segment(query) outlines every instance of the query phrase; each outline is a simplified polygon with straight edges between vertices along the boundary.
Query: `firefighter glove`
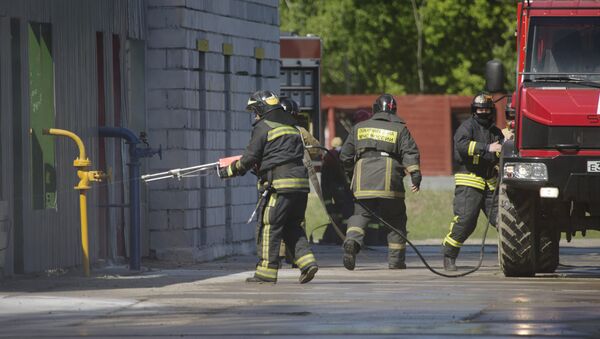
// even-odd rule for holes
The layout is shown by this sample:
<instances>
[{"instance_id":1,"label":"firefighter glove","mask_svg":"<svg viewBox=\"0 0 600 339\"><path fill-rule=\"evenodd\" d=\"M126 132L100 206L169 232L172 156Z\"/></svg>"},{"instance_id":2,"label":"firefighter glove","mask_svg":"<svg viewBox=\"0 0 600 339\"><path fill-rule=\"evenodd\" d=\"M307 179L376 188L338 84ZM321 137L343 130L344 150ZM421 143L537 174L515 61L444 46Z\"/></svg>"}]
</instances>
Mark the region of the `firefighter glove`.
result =
<instances>
[{"instance_id":1,"label":"firefighter glove","mask_svg":"<svg viewBox=\"0 0 600 339\"><path fill-rule=\"evenodd\" d=\"M229 178L237 175L237 163L238 161L236 160L229 165L225 167L219 168L218 172L218 176L223 179L225 178Z\"/></svg>"},{"instance_id":2,"label":"firefighter glove","mask_svg":"<svg viewBox=\"0 0 600 339\"><path fill-rule=\"evenodd\" d=\"M412 185L418 189L420 188L420 184L422 179L422 176L419 170L417 170L410 173Z\"/></svg>"}]
</instances>

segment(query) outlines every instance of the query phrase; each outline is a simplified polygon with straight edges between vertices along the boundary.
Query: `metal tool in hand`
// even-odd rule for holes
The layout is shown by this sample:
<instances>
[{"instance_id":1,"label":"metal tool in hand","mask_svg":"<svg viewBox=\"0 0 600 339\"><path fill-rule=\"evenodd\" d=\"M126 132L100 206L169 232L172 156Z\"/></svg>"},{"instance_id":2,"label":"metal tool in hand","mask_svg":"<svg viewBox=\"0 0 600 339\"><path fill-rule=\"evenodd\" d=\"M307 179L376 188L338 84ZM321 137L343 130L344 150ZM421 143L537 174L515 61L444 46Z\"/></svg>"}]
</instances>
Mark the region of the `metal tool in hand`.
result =
<instances>
[{"instance_id":1,"label":"metal tool in hand","mask_svg":"<svg viewBox=\"0 0 600 339\"><path fill-rule=\"evenodd\" d=\"M180 180L182 177L186 177L199 172L213 170L218 170L219 166L219 162L215 162L213 163L205 164L184 168L179 168L173 169L163 172L151 174L142 175L141 178L143 181L148 182L164 179L172 178L176 178Z\"/></svg>"},{"instance_id":2,"label":"metal tool in hand","mask_svg":"<svg viewBox=\"0 0 600 339\"><path fill-rule=\"evenodd\" d=\"M215 170L218 174L218 169L228 166L234 161L239 160L242 156L234 156L230 157L224 158L219 159L219 161L211 163L198 165L184 168L179 168L168 170L168 171L151 174L142 175L141 179L146 182L149 182L163 179L176 178L180 180L181 178L194 176L195 173L206 172L204 175L209 174L209 171Z\"/></svg>"}]
</instances>

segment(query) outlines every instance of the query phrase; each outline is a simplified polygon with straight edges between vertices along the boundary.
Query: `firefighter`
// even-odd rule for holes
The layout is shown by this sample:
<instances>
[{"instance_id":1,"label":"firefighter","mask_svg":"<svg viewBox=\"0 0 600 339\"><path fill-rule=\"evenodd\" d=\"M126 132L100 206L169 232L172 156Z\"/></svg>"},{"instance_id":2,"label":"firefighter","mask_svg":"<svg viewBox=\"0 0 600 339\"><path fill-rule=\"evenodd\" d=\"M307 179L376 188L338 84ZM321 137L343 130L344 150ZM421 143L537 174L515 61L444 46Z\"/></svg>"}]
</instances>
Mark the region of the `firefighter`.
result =
<instances>
[{"instance_id":1,"label":"firefighter","mask_svg":"<svg viewBox=\"0 0 600 339\"><path fill-rule=\"evenodd\" d=\"M343 142L340 137L334 137L331 142L332 147L328 153L323 156L321 171L321 188L323 195L326 211L341 229L345 234L347 220L353 211L353 204L351 195L345 189L345 179L341 175L339 161L339 156ZM322 243L338 244L342 244L342 239L336 234L332 224L328 224L321 240Z\"/></svg>"},{"instance_id":2,"label":"firefighter","mask_svg":"<svg viewBox=\"0 0 600 339\"><path fill-rule=\"evenodd\" d=\"M317 264L301 225L304 217L309 189L307 171L302 162L304 148L300 133L294 126L296 122L291 115L283 111L279 98L270 91L261 90L251 94L246 109L255 113L255 120L249 144L240 159L219 170L219 177L224 178L243 175L255 166L259 180L258 186L261 198L258 203L257 248L258 261L254 276L247 279L247 282L257 283L266 282L275 283L277 279L280 246L282 238L293 255L295 263L301 271L299 282L304 283L311 281L318 270Z\"/></svg>"},{"instance_id":3,"label":"firefighter","mask_svg":"<svg viewBox=\"0 0 600 339\"><path fill-rule=\"evenodd\" d=\"M294 119L296 128L300 131L301 135L306 146L321 146L318 140L307 130L299 124L299 107L296 101L292 99L286 97L282 97L280 101L284 111L290 114ZM312 148L308 150L312 158L319 154L320 150L317 148Z\"/></svg>"},{"instance_id":4,"label":"firefighter","mask_svg":"<svg viewBox=\"0 0 600 339\"><path fill-rule=\"evenodd\" d=\"M280 103L284 111L292 116L296 122L295 127L299 130L302 137L304 146L320 146L319 141L307 130L303 127L299 125L299 107L296 101L287 97L280 97ZM293 262L293 255L286 247L284 242L282 240L280 251L280 258L285 260L287 263L292 265L292 269L297 267ZM311 148L304 151L309 153L309 157L315 157L321 151L317 148ZM305 224L303 220L301 227L302 226L305 231ZM309 159L305 159L307 162Z\"/></svg>"},{"instance_id":5,"label":"firefighter","mask_svg":"<svg viewBox=\"0 0 600 339\"><path fill-rule=\"evenodd\" d=\"M460 168L455 175L455 193L453 205L454 215L450 225L450 231L444 239L442 248L444 256L443 264L446 271L457 271L455 262L463 243L472 233L476 226L480 210L485 213L490 223L495 227L497 211L497 197L494 193L497 183L497 168L501 147L504 137L502 131L494 125L495 108L494 103L491 95L481 92L474 97L471 106L472 116L461 124L454 135L454 157Z\"/></svg>"},{"instance_id":6,"label":"firefighter","mask_svg":"<svg viewBox=\"0 0 600 339\"><path fill-rule=\"evenodd\" d=\"M413 192L418 192L422 178L420 173L418 148L404 121L396 115L397 107L396 100L390 94L382 94L373 104L373 117L354 126L343 145L340 158L348 175L352 177L351 186L355 196L363 204L401 231L406 235L406 209L404 199L405 195L403 181L405 170L410 174ZM349 218L344 246L343 264L346 269L351 270L355 268L356 255L363 245L366 227L373 217L357 202L354 207L354 215ZM388 268L393 269L405 269L405 239L391 230L388 234Z\"/></svg>"}]
</instances>

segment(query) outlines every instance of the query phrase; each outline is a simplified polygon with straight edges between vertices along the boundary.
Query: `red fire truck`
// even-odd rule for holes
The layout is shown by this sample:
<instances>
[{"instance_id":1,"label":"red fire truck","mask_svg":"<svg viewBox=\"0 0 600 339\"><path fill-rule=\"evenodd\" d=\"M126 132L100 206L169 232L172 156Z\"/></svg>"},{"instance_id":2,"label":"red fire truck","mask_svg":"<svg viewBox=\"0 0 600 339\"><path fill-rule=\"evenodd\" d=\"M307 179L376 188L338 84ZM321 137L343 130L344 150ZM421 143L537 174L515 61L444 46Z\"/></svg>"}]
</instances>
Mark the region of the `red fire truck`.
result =
<instances>
[{"instance_id":1,"label":"red fire truck","mask_svg":"<svg viewBox=\"0 0 600 339\"><path fill-rule=\"evenodd\" d=\"M580 0L546 1L522 1L518 4L517 21L517 74L516 89L509 101L507 116L514 130L514 139L506 141L501 152L498 229L499 235L499 262L505 276L532 276L538 273L554 272L559 263L559 240L562 232L569 240L578 232L585 236L587 230L600 230L600 2ZM489 61L486 76L488 91L498 91L502 81L501 67Z\"/></svg>"}]
</instances>

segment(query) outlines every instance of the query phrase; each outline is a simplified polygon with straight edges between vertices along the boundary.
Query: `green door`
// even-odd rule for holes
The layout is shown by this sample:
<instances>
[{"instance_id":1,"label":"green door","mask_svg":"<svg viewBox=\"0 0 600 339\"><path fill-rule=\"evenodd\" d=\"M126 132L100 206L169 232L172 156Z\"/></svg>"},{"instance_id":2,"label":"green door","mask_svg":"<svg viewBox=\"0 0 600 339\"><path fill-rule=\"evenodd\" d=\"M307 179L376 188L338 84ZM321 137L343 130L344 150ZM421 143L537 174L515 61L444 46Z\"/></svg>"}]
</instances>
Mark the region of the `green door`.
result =
<instances>
[{"instance_id":1,"label":"green door","mask_svg":"<svg viewBox=\"0 0 600 339\"><path fill-rule=\"evenodd\" d=\"M28 29L29 84L30 98L30 123L31 145L31 181L33 209L57 209L55 155L54 138L42 134L43 128L54 128L54 67L52 54L51 29L50 24L36 23L29 23Z\"/></svg>"}]
</instances>

